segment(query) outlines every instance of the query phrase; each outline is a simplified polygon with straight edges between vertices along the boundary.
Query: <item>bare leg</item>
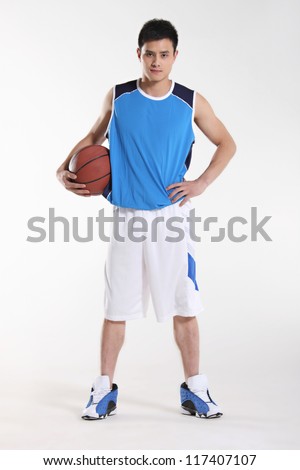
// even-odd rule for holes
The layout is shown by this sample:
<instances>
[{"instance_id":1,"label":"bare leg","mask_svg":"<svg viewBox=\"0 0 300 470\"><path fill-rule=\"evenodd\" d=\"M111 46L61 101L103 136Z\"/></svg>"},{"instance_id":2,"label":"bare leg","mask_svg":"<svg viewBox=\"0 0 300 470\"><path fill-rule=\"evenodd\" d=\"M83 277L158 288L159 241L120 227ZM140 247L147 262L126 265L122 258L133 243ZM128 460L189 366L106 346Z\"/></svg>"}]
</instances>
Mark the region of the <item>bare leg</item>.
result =
<instances>
[{"instance_id":1,"label":"bare leg","mask_svg":"<svg viewBox=\"0 0 300 470\"><path fill-rule=\"evenodd\" d=\"M110 384L112 387L113 378L118 356L122 346L124 342L125 335L125 331L126 321L113 321L104 319L102 331L101 348L101 375L108 375L110 379Z\"/></svg>"},{"instance_id":2,"label":"bare leg","mask_svg":"<svg viewBox=\"0 0 300 470\"><path fill-rule=\"evenodd\" d=\"M180 350L182 359L185 377L186 382L188 377L199 374L199 331L197 319L196 317L184 317L175 315L173 318L174 334L175 341Z\"/></svg>"}]
</instances>

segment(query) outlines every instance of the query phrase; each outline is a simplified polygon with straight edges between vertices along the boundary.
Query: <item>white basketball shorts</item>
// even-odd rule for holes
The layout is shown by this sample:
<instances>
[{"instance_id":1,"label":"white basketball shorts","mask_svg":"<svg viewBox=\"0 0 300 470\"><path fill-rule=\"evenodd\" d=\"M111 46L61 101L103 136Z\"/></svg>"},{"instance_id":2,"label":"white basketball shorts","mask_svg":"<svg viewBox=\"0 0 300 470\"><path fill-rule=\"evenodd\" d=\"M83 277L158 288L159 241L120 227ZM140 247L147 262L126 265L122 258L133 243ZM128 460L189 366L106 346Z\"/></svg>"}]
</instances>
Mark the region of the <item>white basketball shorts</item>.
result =
<instances>
[{"instance_id":1,"label":"white basketball shorts","mask_svg":"<svg viewBox=\"0 0 300 470\"><path fill-rule=\"evenodd\" d=\"M187 219L190 211L193 207L190 200L180 207L178 201L169 206L153 210L143 210L113 206L113 215L114 219L111 224L110 239L104 270L105 287L104 296L104 317L109 320L116 321L123 321L147 317L150 293L157 321L162 322L176 315L187 317L195 316L204 310L196 277L195 248L195 241L190 238L190 225Z\"/></svg>"}]
</instances>

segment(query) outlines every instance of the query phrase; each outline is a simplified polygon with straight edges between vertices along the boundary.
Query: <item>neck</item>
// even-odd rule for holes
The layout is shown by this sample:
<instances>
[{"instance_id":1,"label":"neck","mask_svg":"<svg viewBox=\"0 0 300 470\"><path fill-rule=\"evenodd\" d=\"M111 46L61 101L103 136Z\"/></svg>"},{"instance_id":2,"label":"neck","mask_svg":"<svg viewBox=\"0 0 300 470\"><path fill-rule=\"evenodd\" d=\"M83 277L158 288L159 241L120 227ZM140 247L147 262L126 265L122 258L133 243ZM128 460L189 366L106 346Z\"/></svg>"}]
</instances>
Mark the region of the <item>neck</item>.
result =
<instances>
[{"instance_id":1,"label":"neck","mask_svg":"<svg viewBox=\"0 0 300 470\"><path fill-rule=\"evenodd\" d=\"M160 81L152 81L147 78L148 77L143 76L142 77L139 81L139 85L142 90L146 93L151 96L158 97L166 95L170 89L172 82L168 77Z\"/></svg>"}]
</instances>

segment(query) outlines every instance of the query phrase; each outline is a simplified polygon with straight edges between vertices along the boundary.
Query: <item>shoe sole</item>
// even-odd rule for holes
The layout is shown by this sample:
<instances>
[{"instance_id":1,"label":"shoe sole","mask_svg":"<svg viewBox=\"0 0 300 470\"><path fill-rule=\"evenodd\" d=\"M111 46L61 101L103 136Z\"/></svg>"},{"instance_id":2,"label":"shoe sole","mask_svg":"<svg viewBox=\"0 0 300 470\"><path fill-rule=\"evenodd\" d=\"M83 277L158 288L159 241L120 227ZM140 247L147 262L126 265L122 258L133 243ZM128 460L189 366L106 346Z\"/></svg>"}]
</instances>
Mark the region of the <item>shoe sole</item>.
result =
<instances>
[{"instance_id":1,"label":"shoe sole","mask_svg":"<svg viewBox=\"0 0 300 470\"><path fill-rule=\"evenodd\" d=\"M116 407L115 407L107 413L103 415L99 415L99 417L91 417L87 415L85 415L81 416L81 418L88 421L91 420L102 420L106 418L108 416L112 416L116 414Z\"/></svg>"},{"instance_id":2,"label":"shoe sole","mask_svg":"<svg viewBox=\"0 0 300 470\"><path fill-rule=\"evenodd\" d=\"M181 410L182 414L187 415L191 415L200 418L211 419L215 418L219 418L224 414L220 412L214 414L208 415L204 413L199 413L196 411L183 406L182 405Z\"/></svg>"}]
</instances>

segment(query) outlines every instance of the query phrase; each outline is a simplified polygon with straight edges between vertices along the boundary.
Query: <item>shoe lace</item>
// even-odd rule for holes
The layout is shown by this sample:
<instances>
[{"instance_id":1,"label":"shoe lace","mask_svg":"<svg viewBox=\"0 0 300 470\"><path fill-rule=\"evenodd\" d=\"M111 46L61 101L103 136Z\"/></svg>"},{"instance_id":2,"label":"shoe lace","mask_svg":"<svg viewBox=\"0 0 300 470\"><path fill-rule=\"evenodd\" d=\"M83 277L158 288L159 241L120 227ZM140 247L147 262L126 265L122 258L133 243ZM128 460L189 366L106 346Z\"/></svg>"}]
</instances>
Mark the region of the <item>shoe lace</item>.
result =
<instances>
[{"instance_id":1,"label":"shoe lace","mask_svg":"<svg viewBox=\"0 0 300 470\"><path fill-rule=\"evenodd\" d=\"M91 394L93 398L93 403L95 404L100 402L102 398L104 398L111 390L112 389L108 389L100 388L102 389L93 390L91 393Z\"/></svg>"}]
</instances>

